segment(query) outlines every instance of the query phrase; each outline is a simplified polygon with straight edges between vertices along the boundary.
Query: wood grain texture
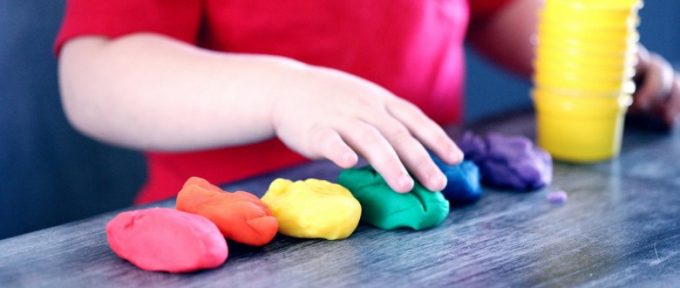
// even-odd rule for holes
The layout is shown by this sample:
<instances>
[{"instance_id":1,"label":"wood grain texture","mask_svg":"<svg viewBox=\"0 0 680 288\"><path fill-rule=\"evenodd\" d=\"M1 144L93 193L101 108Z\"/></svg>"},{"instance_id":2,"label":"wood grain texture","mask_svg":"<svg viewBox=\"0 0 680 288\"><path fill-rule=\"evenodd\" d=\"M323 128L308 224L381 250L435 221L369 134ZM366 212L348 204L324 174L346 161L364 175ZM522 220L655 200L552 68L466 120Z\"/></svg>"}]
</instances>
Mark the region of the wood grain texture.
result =
<instances>
[{"instance_id":1,"label":"wood grain texture","mask_svg":"<svg viewBox=\"0 0 680 288\"><path fill-rule=\"evenodd\" d=\"M353 236L342 241L302 240L278 236L272 244L262 248L251 248L230 243L230 256L226 264L218 269L183 275L145 272L116 257L107 246L104 233L105 223L113 217L112 213L0 241L0 286L44 286L49 287L100 286L275 287L340 287L344 286L393 287L429 286L498 287L514 286L559 287L679 286L680 282L680 186L677 175L680 170L680 136L631 132L627 135L624 153L618 160L594 165L555 164L555 182L547 189L530 193L516 193L486 189L487 196L474 205L454 208L446 221L438 228L417 232L405 230L385 231L361 225ZM334 179L339 170L326 162L318 162L224 186L229 190L242 189L262 194L271 180L277 177L300 179L311 177ZM532 114L524 113L480 123L472 127L478 131L496 131L532 136ZM569 193L569 202L563 206L549 204L545 198L547 192L562 189ZM172 206L173 202L164 202L152 206ZM457 136L461 130L453 128L448 132Z\"/></svg>"}]
</instances>

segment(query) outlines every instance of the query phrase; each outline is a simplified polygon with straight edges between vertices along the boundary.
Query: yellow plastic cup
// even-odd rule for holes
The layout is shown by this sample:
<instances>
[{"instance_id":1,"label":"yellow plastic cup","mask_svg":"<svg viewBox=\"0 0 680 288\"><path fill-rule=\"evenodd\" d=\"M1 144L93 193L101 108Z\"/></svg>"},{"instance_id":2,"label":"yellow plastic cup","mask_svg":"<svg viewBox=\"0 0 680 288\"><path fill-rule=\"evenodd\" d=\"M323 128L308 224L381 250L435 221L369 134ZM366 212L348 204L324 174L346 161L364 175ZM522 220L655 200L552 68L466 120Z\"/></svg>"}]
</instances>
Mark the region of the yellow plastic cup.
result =
<instances>
[{"instance_id":1,"label":"yellow plastic cup","mask_svg":"<svg viewBox=\"0 0 680 288\"><path fill-rule=\"evenodd\" d=\"M547 27L543 26L538 28L538 39L539 43L546 40L573 42L579 43L585 45L608 45L617 46L628 45L639 41L639 35L634 29L633 31L609 29L585 29L571 28L567 26L559 26Z\"/></svg>"},{"instance_id":2,"label":"yellow plastic cup","mask_svg":"<svg viewBox=\"0 0 680 288\"><path fill-rule=\"evenodd\" d=\"M621 57L614 57L607 55L600 56L587 54L570 53L566 51L562 52L557 52L553 51L547 52L541 52L539 51L536 58L533 63L537 72L543 72L548 71L558 73L559 75L566 74L584 74L589 76L606 77L631 77L635 75L635 66L637 59L631 56Z\"/></svg>"},{"instance_id":3,"label":"yellow plastic cup","mask_svg":"<svg viewBox=\"0 0 680 288\"><path fill-rule=\"evenodd\" d=\"M606 77L615 77L618 75L623 75L623 77L634 77L636 72L634 66L630 65L623 67L613 67L589 65L577 65L573 63L561 63L539 62L534 61L533 63L536 73L559 74L563 73L570 74L599 75Z\"/></svg>"},{"instance_id":4,"label":"yellow plastic cup","mask_svg":"<svg viewBox=\"0 0 680 288\"><path fill-rule=\"evenodd\" d=\"M541 64L545 63L547 64L586 67L591 67L596 68L605 67L608 69L617 69L619 70L635 66L637 59L632 57L608 57L586 56L578 56L565 53L554 52L541 52L537 52L535 62Z\"/></svg>"},{"instance_id":5,"label":"yellow plastic cup","mask_svg":"<svg viewBox=\"0 0 680 288\"><path fill-rule=\"evenodd\" d=\"M542 20L537 27L538 35L547 34L556 34L556 36L560 36L563 34L567 34L571 36L579 36L585 38L587 37L601 39L622 39L637 35L637 27L631 26L588 26L581 23L565 23L553 22L549 20Z\"/></svg>"},{"instance_id":6,"label":"yellow plastic cup","mask_svg":"<svg viewBox=\"0 0 680 288\"><path fill-rule=\"evenodd\" d=\"M545 20L544 19L538 27L538 31L539 35L560 33L556 36L560 36L563 34L567 34L575 36L587 37L601 39L623 39L632 35L636 35L637 31L636 27L619 26L613 27L608 27L586 26L580 24L560 23L555 23Z\"/></svg>"},{"instance_id":7,"label":"yellow plastic cup","mask_svg":"<svg viewBox=\"0 0 680 288\"><path fill-rule=\"evenodd\" d=\"M554 47L556 46L546 44L541 46L535 51L536 55L536 61L552 63L579 63L577 64L591 67L595 65L603 66L620 69L636 64L637 58L637 49L631 48L624 52L618 52L592 51L582 47L570 46Z\"/></svg>"},{"instance_id":8,"label":"yellow plastic cup","mask_svg":"<svg viewBox=\"0 0 680 288\"><path fill-rule=\"evenodd\" d=\"M637 58L638 49L637 45L631 45L627 47L611 48L604 47L593 45L585 45L572 42L562 41L564 42L549 41L539 42L535 52L537 57L543 56L548 57L564 58L570 60L587 59L588 63L603 62L614 62L621 64L632 61Z\"/></svg>"},{"instance_id":9,"label":"yellow plastic cup","mask_svg":"<svg viewBox=\"0 0 680 288\"><path fill-rule=\"evenodd\" d=\"M588 45L582 45L577 43L566 41L560 39L556 40L545 39L541 39L537 48L538 53L543 51L561 53L572 55L590 55L604 57L630 57L635 55L638 51L637 45L621 45L617 46L613 45L595 45L591 43Z\"/></svg>"},{"instance_id":10,"label":"yellow plastic cup","mask_svg":"<svg viewBox=\"0 0 680 288\"><path fill-rule=\"evenodd\" d=\"M534 61L535 67L552 67L555 69L584 69L605 71L609 73L620 73L621 71L634 70L638 60L634 54L630 54L623 56L590 53L580 53L576 51L564 49L565 50L550 49L542 46L536 51L536 55Z\"/></svg>"},{"instance_id":11,"label":"yellow plastic cup","mask_svg":"<svg viewBox=\"0 0 680 288\"><path fill-rule=\"evenodd\" d=\"M616 16L599 16L595 15L591 16L586 13L581 13L577 14L571 13L567 13L556 11L547 11L543 10L538 16L544 26L548 27L557 25L580 29L600 29L623 30L629 30L637 28L640 23L639 17L633 14L626 15L622 17Z\"/></svg>"},{"instance_id":12,"label":"yellow plastic cup","mask_svg":"<svg viewBox=\"0 0 680 288\"><path fill-rule=\"evenodd\" d=\"M538 15L543 18L550 18L556 20L570 22L581 22L595 24L595 25L621 23L634 23L639 22L638 12L640 8L632 7L622 7L618 9L607 9L590 5L590 6L577 7L573 6L557 4L553 1L546 1L546 4Z\"/></svg>"},{"instance_id":13,"label":"yellow plastic cup","mask_svg":"<svg viewBox=\"0 0 680 288\"><path fill-rule=\"evenodd\" d=\"M545 67L551 70L560 70L564 69L569 70L590 70L590 72L597 72L601 71L605 74L620 74L624 72L629 72L635 69L636 58L627 57L623 60L602 58L595 61L589 61L595 57L591 56L585 57L580 57L565 53L561 55L552 52L552 54L540 53L534 60L535 67Z\"/></svg>"},{"instance_id":14,"label":"yellow plastic cup","mask_svg":"<svg viewBox=\"0 0 680 288\"><path fill-rule=\"evenodd\" d=\"M597 79L577 78L562 77L555 75L544 75L537 73L534 77L534 84L539 87L550 87L554 89L569 90L582 91L588 93L600 93L611 94L622 93L628 90L626 87L630 86L631 81L626 81L623 79Z\"/></svg>"},{"instance_id":15,"label":"yellow plastic cup","mask_svg":"<svg viewBox=\"0 0 680 288\"><path fill-rule=\"evenodd\" d=\"M615 39L613 38L609 41L603 41L603 39L589 39L584 37L562 34L557 36L549 35L537 39L538 49L551 51L570 50L578 50L578 52L583 52L601 54L608 54L611 56L621 56L624 54L633 54L637 53L637 47L638 39L632 39L628 40L622 39Z\"/></svg>"},{"instance_id":16,"label":"yellow plastic cup","mask_svg":"<svg viewBox=\"0 0 680 288\"><path fill-rule=\"evenodd\" d=\"M547 36L536 40L537 51L546 52L561 52L566 51L572 53L585 54L587 55L594 54L598 56L615 57L634 55L638 52L638 40L633 40L613 39L609 42L599 40L593 41L590 39L578 37L573 37L569 35L561 35L559 36Z\"/></svg>"},{"instance_id":17,"label":"yellow plastic cup","mask_svg":"<svg viewBox=\"0 0 680 288\"><path fill-rule=\"evenodd\" d=\"M609 70L600 68L601 69L593 69L592 67L556 65L544 64L540 64L535 66L536 75L545 75L549 76L554 75L559 77L582 78L591 80L596 79L630 79L635 76L635 69L631 68L617 69L613 69Z\"/></svg>"},{"instance_id":18,"label":"yellow plastic cup","mask_svg":"<svg viewBox=\"0 0 680 288\"><path fill-rule=\"evenodd\" d=\"M625 112L632 102L632 96L624 94L613 97L608 97L589 95L567 96L547 90L534 90L533 98L537 112L537 132L539 145L548 151L556 159L569 162L590 163L606 160L617 156L620 152Z\"/></svg>"},{"instance_id":19,"label":"yellow plastic cup","mask_svg":"<svg viewBox=\"0 0 680 288\"><path fill-rule=\"evenodd\" d=\"M633 81L626 81L620 89L613 89L609 90L605 89L586 89L582 87L576 87L564 86L560 87L555 85L548 85L544 83L537 83L534 79L534 85L536 90L542 90L553 91L550 93L554 93L567 96L579 96L586 95L608 97L615 97L622 94L631 94L631 95L635 92L636 86Z\"/></svg>"},{"instance_id":20,"label":"yellow plastic cup","mask_svg":"<svg viewBox=\"0 0 680 288\"><path fill-rule=\"evenodd\" d=\"M621 11L638 10L643 7L643 2L639 0L547 0L545 3L545 9L565 9L581 11Z\"/></svg>"},{"instance_id":21,"label":"yellow plastic cup","mask_svg":"<svg viewBox=\"0 0 680 288\"><path fill-rule=\"evenodd\" d=\"M603 82L608 86L616 87L617 90L622 89L624 84L627 79L621 75L617 77L610 77L606 75L589 74L565 73L546 73L546 71L540 71L540 73L536 73L534 78L538 84L544 84L548 85L555 82L562 83L566 82L570 84L573 83L597 83L604 86ZM596 86L601 88L602 86Z\"/></svg>"}]
</instances>

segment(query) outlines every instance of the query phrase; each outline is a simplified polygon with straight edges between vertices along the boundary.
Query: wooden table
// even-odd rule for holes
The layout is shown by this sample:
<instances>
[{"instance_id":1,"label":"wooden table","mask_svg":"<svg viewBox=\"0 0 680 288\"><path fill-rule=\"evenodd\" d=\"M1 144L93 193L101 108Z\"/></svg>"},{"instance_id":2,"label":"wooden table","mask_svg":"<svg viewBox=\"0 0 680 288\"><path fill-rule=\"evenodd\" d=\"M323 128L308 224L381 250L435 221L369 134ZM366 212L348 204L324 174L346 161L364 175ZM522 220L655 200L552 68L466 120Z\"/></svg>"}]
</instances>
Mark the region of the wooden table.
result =
<instances>
[{"instance_id":1,"label":"wooden table","mask_svg":"<svg viewBox=\"0 0 680 288\"><path fill-rule=\"evenodd\" d=\"M226 264L217 269L184 275L144 272L113 255L106 242L104 226L116 213L109 213L92 218L0 241L0 286L94 287L111 286L134 287L158 286L221 287L305 287L368 286L385 287L438 286L489 287L515 286L571 287L650 286L680 287L680 144L680 133L663 134L628 130L620 159L595 165L555 164L554 184L547 189L530 193L516 193L486 189L486 197L472 206L454 208L442 226L426 231L384 231L361 225L349 239L341 241L306 240L279 237L265 248L252 248L229 243L230 255ZM326 162L317 162L224 186L228 189L242 189L262 194L272 179L279 177L298 179L310 177L334 179L339 170ZM495 131L533 136L533 116L529 113L518 113L476 124L471 127L477 131ZM563 206L547 203L546 193L562 188L569 193L569 202ZM151 206L172 206L174 202L168 201ZM457 136L461 129L451 128L448 132Z\"/></svg>"}]
</instances>

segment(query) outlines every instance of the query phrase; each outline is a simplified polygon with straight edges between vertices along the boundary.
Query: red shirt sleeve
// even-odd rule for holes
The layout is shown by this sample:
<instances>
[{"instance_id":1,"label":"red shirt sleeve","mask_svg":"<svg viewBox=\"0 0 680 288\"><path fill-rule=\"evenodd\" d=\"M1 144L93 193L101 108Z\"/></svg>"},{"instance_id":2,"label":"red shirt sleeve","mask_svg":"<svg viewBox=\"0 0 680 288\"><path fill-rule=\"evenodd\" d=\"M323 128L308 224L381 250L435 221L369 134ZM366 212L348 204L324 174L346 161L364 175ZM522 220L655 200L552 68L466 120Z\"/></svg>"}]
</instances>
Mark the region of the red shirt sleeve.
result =
<instances>
[{"instance_id":1,"label":"red shirt sleeve","mask_svg":"<svg viewBox=\"0 0 680 288\"><path fill-rule=\"evenodd\" d=\"M470 11L471 15L471 24L474 25L480 22L482 22L490 17L501 8L505 5L511 2L513 0L469 0Z\"/></svg>"},{"instance_id":2,"label":"red shirt sleeve","mask_svg":"<svg viewBox=\"0 0 680 288\"><path fill-rule=\"evenodd\" d=\"M65 15L61 29L56 39L54 48L56 53L60 52L62 46L69 40L79 36L90 35L103 36L109 38L113 38L137 32L148 32L162 34L189 43L196 43L200 29L202 10L202 0L67 0Z\"/></svg>"}]
</instances>

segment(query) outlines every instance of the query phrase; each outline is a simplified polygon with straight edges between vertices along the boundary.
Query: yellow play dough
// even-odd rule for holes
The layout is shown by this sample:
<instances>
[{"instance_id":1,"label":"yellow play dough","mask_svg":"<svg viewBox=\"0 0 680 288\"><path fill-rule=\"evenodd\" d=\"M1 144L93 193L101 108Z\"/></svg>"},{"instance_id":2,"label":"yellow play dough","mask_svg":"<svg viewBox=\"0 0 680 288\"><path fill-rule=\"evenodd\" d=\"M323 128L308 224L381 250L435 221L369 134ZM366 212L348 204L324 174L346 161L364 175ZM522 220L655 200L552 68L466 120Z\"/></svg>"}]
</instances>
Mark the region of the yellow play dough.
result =
<instances>
[{"instance_id":1,"label":"yellow play dough","mask_svg":"<svg viewBox=\"0 0 680 288\"><path fill-rule=\"evenodd\" d=\"M343 239L349 237L356 228L361 216L361 208L360 204L347 189L342 186L324 180L314 179L293 182L286 179L276 179L271 184L266 194L262 197L262 201L267 205L279 222L279 233L292 237L303 238L322 238L330 240Z\"/></svg>"}]
</instances>

